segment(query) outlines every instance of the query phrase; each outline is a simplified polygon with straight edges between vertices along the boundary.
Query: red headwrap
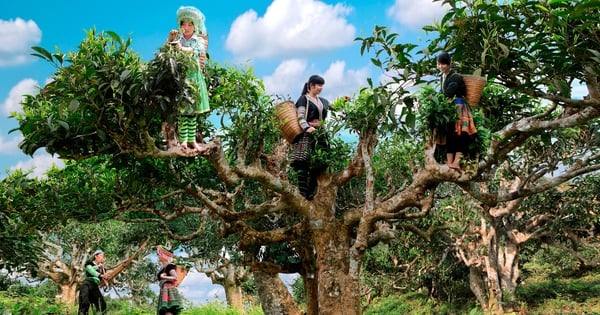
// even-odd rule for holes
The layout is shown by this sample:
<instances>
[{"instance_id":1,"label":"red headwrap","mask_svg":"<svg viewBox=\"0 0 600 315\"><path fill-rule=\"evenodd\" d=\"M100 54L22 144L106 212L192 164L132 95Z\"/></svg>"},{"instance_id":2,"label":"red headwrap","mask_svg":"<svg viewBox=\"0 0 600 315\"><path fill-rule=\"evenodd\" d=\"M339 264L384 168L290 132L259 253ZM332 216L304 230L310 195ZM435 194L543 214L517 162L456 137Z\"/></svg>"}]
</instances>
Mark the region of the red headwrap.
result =
<instances>
[{"instance_id":1,"label":"red headwrap","mask_svg":"<svg viewBox=\"0 0 600 315\"><path fill-rule=\"evenodd\" d=\"M160 257L162 257L168 260L172 260L174 256L173 253L170 252L165 249L160 245L158 245L157 248L157 255Z\"/></svg>"}]
</instances>

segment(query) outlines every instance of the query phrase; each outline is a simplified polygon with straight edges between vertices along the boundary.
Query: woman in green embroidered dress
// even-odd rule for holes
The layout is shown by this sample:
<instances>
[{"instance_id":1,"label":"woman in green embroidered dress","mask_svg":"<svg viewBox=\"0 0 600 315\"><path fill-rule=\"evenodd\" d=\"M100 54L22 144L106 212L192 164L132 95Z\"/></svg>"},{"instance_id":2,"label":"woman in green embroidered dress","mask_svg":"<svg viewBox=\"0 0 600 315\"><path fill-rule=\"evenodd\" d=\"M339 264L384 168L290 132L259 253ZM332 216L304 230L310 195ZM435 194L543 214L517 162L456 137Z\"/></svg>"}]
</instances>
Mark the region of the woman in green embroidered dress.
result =
<instances>
[{"instance_id":1,"label":"woman in green embroidered dress","mask_svg":"<svg viewBox=\"0 0 600 315\"><path fill-rule=\"evenodd\" d=\"M203 72L208 44L208 38L205 25L205 17L199 10L194 7L188 6L181 6L177 12L177 20L180 30L170 30L166 45L173 45L176 49L193 54L198 63L197 71L191 71L188 76L188 79L192 80L198 89L193 103L188 105L181 109L178 120L178 127L179 143L173 147L168 139L169 150L174 151L180 150L184 152L191 150L201 153L205 151L207 147L204 143L200 143L196 140L197 118L198 114L204 113L210 110L208 94L206 83Z\"/></svg>"}]
</instances>

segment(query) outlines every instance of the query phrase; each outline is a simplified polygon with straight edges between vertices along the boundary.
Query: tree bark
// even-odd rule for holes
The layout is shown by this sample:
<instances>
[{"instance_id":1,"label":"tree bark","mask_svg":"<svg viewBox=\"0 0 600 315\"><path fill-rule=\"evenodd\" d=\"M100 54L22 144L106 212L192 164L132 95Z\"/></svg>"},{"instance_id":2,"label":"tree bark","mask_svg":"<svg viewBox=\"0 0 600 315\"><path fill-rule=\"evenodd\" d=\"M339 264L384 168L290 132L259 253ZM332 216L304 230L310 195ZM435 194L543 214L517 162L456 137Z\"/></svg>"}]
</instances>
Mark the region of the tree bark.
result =
<instances>
[{"instance_id":1,"label":"tree bark","mask_svg":"<svg viewBox=\"0 0 600 315\"><path fill-rule=\"evenodd\" d=\"M317 298L318 302L318 313L309 313L309 315L317 314L322 315L334 314L355 315L361 314L360 300L359 279L353 276L350 272L350 263L351 259L348 254L350 250L351 241L343 226L332 216L328 217L322 214L332 212L333 207L328 211L320 210L315 212L317 215L310 223L315 250L317 255L316 259L318 286ZM307 294L307 299L313 298Z\"/></svg>"},{"instance_id":2,"label":"tree bark","mask_svg":"<svg viewBox=\"0 0 600 315\"><path fill-rule=\"evenodd\" d=\"M495 313L503 313L506 311L512 311L515 306L513 300L517 285L517 281L520 273L518 263L519 240L511 235L512 232L507 232L507 227L503 226L503 220L498 218L490 218L488 222L483 222L480 231L481 238L477 245L466 247L463 249L468 249L465 257L470 257L467 264L470 268L470 275L469 277L471 290L481 305L483 309L491 311ZM479 253L486 252L485 256Z\"/></svg>"},{"instance_id":3,"label":"tree bark","mask_svg":"<svg viewBox=\"0 0 600 315\"><path fill-rule=\"evenodd\" d=\"M69 283L65 284L58 284L60 290L60 294L57 297L57 302L63 303L69 305L75 305L77 301L78 285L78 283Z\"/></svg>"},{"instance_id":4,"label":"tree bark","mask_svg":"<svg viewBox=\"0 0 600 315\"><path fill-rule=\"evenodd\" d=\"M78 285L83 279L81 273L82 267L77 265L73 262L67 264L60 260L60 255L47 261L44 261L39 264L38 272L41 278L46 278L54 282L58 287L60 291L56 297L56 301L70 305L76 304Z\"/></svg>"},{"instance_id":5,"label":"tree bark","mask_svg":"<svg viewBox=\"0 0 600 315\"><path fill-rule=\"evenodd\" d=\"M360 290L358 282L347 273L347 265L340 268L328 265L326 264L331 263L335 265L347 264L348 259L342 260L337 257L328 257L330 258L318 259L319 273L319 290L318 294L319 308L319 315L339 314L352 315L360 315L362 312L360 305Z\"/></svg>"},{"instance_id":6,"label":"tree bark","mask_svg":"<svg viewBox=\"0 0 600 315\"><path fill-rule=\"evenodd\" d=\"M263 311L265 314L284 315L299 315L303 314L294 301L289 291L277 274L273 275L262 271L256 270L253 273L256 286Z\"/></svg>"},{"instance_id":7,"label":"tree bark","mask_svg":"<svg viewBox=\"0 0 600 315\"><path fill-rule=\"evenodd\" d=\"M303 277L306 300L306 310L307 314L319 314L318 293L318 281L316 271L309 274L304 276Z\"/></svg>"},{"instance_id":8,"label":"tree bark","mask_svg":"<svg viewBox=\"0 0 600 315\"><path fill-rule=\"evenodd\" d=\"M488 308L488 299L486 286L484 281L485 279L484 275L481 274L481 270L475 266L470 268L469 278L470 288L472 292L475 296L478 301L484 310Z\"/></svg>"},{"instance_id":9,"label":"tree bark","mask_svg":"<svg viewBox=\"0 0 600 315\"><path fill-rule=\"evenodd\" d=\"M239 311L244 311L243 296L241 288L238 284L236 277L235 266L232 264L228 264L224 282L223 284L225 292L226 297L227 305L232 308Z\"/></svg>"}]
</instances>

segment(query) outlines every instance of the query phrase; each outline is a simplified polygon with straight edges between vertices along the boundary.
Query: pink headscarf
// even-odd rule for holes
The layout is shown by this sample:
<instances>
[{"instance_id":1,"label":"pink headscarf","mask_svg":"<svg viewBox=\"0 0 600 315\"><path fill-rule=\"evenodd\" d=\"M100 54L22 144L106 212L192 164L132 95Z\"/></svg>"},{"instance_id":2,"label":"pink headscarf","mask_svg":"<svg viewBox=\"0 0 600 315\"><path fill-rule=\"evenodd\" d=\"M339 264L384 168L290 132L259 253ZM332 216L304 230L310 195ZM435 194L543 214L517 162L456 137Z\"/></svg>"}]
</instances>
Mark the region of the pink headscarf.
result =
<instances>
[{"instance_id":1,"label":"pink headscarf","mask_svg":"<svg viewBox=\"0 0 600 315\"><path fill-rule=\"evenodd\" d=\"M158 245L157 248L157 255L158 255L160 259L161 257L166 260L170 262L173 260L174 254L170 252L165 249L160 245Z\"/></svg>"}]
</instances>

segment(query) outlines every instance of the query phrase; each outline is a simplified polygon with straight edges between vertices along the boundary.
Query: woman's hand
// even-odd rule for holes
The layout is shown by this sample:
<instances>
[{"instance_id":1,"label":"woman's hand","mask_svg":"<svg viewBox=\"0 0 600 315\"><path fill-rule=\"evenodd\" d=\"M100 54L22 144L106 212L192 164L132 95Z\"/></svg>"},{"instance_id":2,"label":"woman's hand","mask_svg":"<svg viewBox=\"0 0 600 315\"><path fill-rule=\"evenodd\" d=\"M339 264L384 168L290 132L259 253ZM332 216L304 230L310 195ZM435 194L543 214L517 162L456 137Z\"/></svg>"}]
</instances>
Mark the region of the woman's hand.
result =
<instances>
[{"instance_id":1,"label":"woman's hand","mask_svg":"<svg viewBox=\"0 0 600 315\"><path fill-rule=\"evenodd\" d=\"M310 127L307 130L308 133L311 133L315 131L316 129L317 128L322 126L322 122L317 119L315 119L308 122L308 123Z\"/></svg>"},{"instance_id":2,"label":"woman's hand","mask_svg":"<svg viewBox=\"0 0 600 315\"><path fill-rule=\"evenodd\" d=\"M178 34L178 31L174 29L172 29L171 31L170 29L168 40L170 42L174 41Z\"/></svg>"}]
</instances>

